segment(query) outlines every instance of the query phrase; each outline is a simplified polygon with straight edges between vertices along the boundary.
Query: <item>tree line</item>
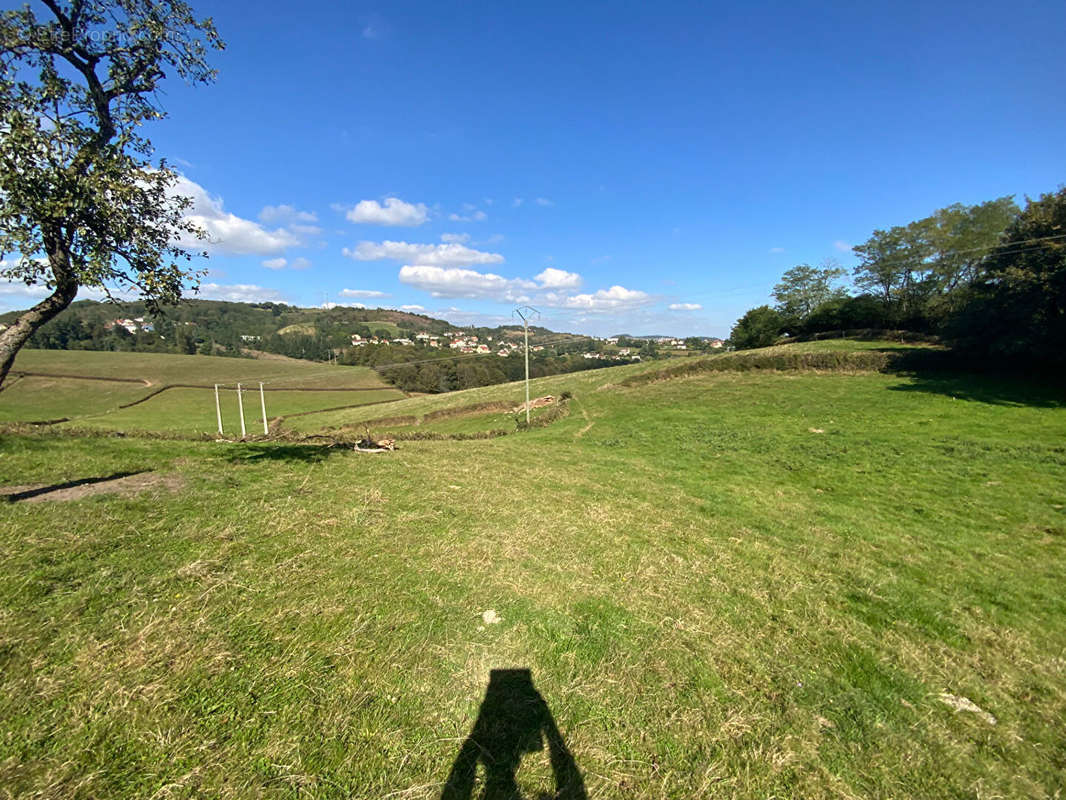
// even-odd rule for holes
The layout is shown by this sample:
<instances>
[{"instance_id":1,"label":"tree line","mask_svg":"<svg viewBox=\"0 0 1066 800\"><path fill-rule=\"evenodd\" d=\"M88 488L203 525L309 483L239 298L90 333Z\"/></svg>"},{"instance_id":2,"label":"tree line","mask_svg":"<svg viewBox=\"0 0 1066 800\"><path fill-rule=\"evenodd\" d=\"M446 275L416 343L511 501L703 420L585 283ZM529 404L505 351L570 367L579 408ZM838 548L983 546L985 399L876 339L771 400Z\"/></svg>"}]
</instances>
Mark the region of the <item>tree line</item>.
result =
<instances>
[{"instance_id":1,"label":"tree line","mask_svg":"<svg viewBox=\"0 0 1066 800\"><path fill-rule=\"evenodd\" d=\"M187 299L170 308L153 310L140 301L121 303L78 301L34 332L26 346L41 349L125 351L239 357L252 357L257 350L307 360L377 368L386 380L405 391L434 393L496 384L524 378L524 359L520 351L504 358L493 353L471 357L447 348L385 344L350 345L353 333L367 339L414 338L420 331L440 335L455 328L444 320L381 309L305 309L272 302L253 304ZM614 365L614 360L583 357L590 344L586 338L560 334L541 327L530 327L531 343L553 342L530 358L530 371L532 378ZM462 334L486 342L505 342L522 329L505 327L463 327ZM638 351L643 358L654 358L657 353L654 341L622 337L617 344ZM143 319L132 333L115 321ZM15 319L20 312L0 313L0 324Z\"/></svg>"},{"instance_id":2,"label":"tree line","mask_svg":"<svg viewBox=\"0 0 1066 800\"><path fill-rule=\"evenodd\" d=\"M851 287L844 285L848 273L832 261L815 268L803 263L787 271L772 291L776 304L752 308L735 323L729 342L738 349L768 346L782 338L858 329L889 329L936 335L959 350L974 355L998 356L1037 361L1064 361L1062 342L1066 340L1066 188L1029 200L1022 209L1009 196L970 206L954 204L908 224L875 230L866 241L852 248L859 262L850 275Z\"/></svg>"}]
</instances>

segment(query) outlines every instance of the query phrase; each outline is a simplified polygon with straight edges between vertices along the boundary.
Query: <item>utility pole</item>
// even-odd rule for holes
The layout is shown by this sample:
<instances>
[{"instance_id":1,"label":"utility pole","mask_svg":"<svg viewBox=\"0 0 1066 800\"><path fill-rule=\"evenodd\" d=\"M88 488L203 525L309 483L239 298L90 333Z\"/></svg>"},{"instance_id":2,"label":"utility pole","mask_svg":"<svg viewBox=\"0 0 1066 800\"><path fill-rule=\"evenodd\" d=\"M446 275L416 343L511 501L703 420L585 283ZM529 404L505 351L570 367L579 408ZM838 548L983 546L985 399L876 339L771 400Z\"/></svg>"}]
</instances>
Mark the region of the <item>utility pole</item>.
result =
<instances>
[{"instance_id":1,"label":"utility pole","mask_svg":"<svg viewBox=\"0 0 1066 800\"><path fill-rule=\"evenodd\" d=\"M515 309L512 313L522 319L524 331L525 349L525 392L526 402L525 402L527 426L530 424L530 402L529 379L529 352L528 329L528 317L535 313L539 318L540 312L531 306L523 306Z\"/></svg>"}]
</instances>

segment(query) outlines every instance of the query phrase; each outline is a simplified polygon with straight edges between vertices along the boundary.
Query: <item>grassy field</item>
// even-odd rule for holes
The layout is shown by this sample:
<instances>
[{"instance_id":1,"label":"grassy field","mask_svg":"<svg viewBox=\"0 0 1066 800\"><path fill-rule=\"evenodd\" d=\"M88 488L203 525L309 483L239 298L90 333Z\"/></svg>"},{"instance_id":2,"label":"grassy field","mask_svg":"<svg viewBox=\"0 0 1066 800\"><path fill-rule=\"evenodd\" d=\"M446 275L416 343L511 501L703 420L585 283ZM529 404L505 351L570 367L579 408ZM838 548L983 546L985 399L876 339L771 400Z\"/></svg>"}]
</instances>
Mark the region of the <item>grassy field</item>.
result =
<instances>
[{"instance_id":1,"label":"grassy field","mask_svg":"<svg viewBox=\"0 0 1066 800\"><path fill-rule=\"evenodd\" d=\"M149 470L169 481L141 494L10 504L0 520L0 797L468 797L444 786L480 711L485 753L500 754L519 731L525 744L516 779L527 798L551 791L553 767L571 759L581 777L565 797L657 798L1058 797L1066 781L1066 622L1066 406L1061 390L989 377L717 372L629 387L618 381L648 364L540 379L536 394L573 391L569 415L549 426L491 440L403 442L395 453L371 456L336 447L271 443L186 442L37 433L0 439L0 484L53 485ZM527 668L559 734L486 697L491 670ZM358 409L364 419L521 398L521 386L504 386Z\"/></svg>"},{"instance_id":2,"label":"grassy field","mask_svg":"<svg viewBox=\"0 0 1066 800\"><path fill-rule=\"evenodd\" d=\"M139 400L151 391L144 384L29 376L8 378L0 396L0 422L55 420L75 414L101 414L125 404Z\"/></svg>"},{"instance_id":3,"label":"grassy field","mask_svg":"<svg viewBox=\"0 0 1066 800\"><path fill-rule=\"evenodd\" d=\"M217 421L213 390L174 388L153 397L146 402L132 407L94 415L80 415L64 425L71 427L90 427L129 431L163 431L195 434L217 432ZM268 420L284 415L349 405L384 403L403 395L393 389L355 392L331 391L300 392L296 391L272 391L265 394ZM220 400L224 431L227 435L240 437L240 417L235 388L221 393ZM243 392L244 412L247 430L253 434L262 434L262 415L258 388Z\"/></svg>"},{"instance_id":4,"label":"grassy field","mask_svg":"<svg viewBox=\"0 0 1066 800\"><path fill-rule=\"evenodd\" d=\"M25 376L13 378L0 394L0 422L68 420L67 426L129 431L143 430L193 434L217 432L213 388L183 388L184 384L210 387L217 382L225 384L221 398L224 432L239 435L240 426L235 384L242 381L249 390L244 395L246 424L250 432L262 433L258 381L263 381L271 390L266 393L268 419L295 413L396 400L404 394L381 380L375 371L361 367L334 367L292 360L262 360L161 354L36 350L21 351L13 369L62 377ZM127 408L121 407L144 400Z\"/></svg>"},{"instance_id":5,"label":"grassy field","mask_svg":"<svg viewBox=\"0 0 1066 800\"><path fill-rule=\"evenodd\" d=\"M144 380L153 385L189 384L204 385L259 381L295 388L358 388L387 386L373 370L363 367L330 366L292 359L256 359L121 352L36 350L24 349L18 354L13 371L44 372L51 374Z\"/></svg>"}]
</instances>

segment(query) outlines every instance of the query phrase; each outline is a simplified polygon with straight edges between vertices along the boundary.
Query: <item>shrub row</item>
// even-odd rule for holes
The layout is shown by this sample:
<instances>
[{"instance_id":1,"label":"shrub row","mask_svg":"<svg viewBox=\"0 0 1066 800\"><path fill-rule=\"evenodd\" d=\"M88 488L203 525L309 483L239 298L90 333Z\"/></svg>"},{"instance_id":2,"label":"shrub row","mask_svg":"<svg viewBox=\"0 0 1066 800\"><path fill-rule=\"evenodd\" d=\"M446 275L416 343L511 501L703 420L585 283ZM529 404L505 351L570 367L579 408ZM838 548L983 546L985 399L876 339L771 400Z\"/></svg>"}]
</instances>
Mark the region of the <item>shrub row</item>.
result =
<instances>
[{"instance_id":1,"label":"shrub row","mask_svg":"<svg viewBox=\"0 0 1066 800\"><path fill-rule=\"evenodd\" d=\"M423 418L423 423L454 417L470 415L484 412L499 411L512 411L514 404L503 401L487 401L479 403L451 408L447 408L427 413Z\"/></svg>"},{"instance_id":2,"label":"shrub row","mask_svg":"<svg viewBox=\"0 0 1066 800\"><path fill-rule=\"evenodd\" d=\"M891 354L878 351L861 351L855 352L778 353L772 354L739 354L689 360L658 370L634 375L619 382L621 386L637 386L654 382L710 372L788 371L809 370L832 371L882 371L888 367L892 359Z\"/></svg>"},{"instance_id":3,"label":"shrub row","mask_svg":"<svg viewBox=\"0 0 1066 800\"><path fill-rule=\"evenodd\" d=\"M565 401L561 401L551 406L548 406L545 410L530 419L527 425L524 411L515 413L516 430L524 430L545 427L569 415L569 403Z\"/></svg>"}]
</instances>

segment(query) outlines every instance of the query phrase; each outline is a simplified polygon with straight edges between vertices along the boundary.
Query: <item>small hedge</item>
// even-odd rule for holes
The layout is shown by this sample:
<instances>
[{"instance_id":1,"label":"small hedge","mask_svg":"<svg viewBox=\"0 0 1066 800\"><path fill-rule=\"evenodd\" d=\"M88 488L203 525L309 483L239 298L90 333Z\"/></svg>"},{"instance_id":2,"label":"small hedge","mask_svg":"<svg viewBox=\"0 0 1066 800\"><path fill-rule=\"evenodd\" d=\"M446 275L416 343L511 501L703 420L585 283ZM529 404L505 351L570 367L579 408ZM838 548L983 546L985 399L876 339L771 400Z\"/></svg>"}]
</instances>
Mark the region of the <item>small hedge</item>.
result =
<instances>
[{"instance_id":1,"label":"small hedge","mask_svg":"<svg viewBox=\"0 0 1066 800\"><path fill-rule=\"evenodd\" d=\"M637 386L665 380L712 372L795 371L913 373L942 372L1012 372L1011 363L975 359L951 350L917 348L912 350L880 351L874 350L847 352L770 353L746 352L708 358L688 360L659 370L631 376L619 382L620 386Z\"/></svg>"},{"instance_id":2,"label":"small hedge","mask_svg":"<svg viewBox=\"0 0 1066 800\"><path fill-rule=\"evenodd\" d=\"M515 418L516 427L518 431L545 427L569 415L569 405L565 400L547 407L544 411L532 417L528 423L526 422L525 411L515 412Z\"/></svg>"},{"instance_id":3,"label":"small hedge","mask_svg":"<svg viewBox=\"0 0 1066 800\"><path fill-rule=\"evenodd\" d=\"M483 412L500 411L510 412L514 407L513 403L502 401L488 401L480 403L433 411L423 415L422 422L426 423L442 419L478 414Z\"/></svg>"},{"instance_id":4,"label":"small hedge","mask_svg":"<svg viewBox=\"0 0 1066 800\"><path fill-rule=\"evenodd\" d=\"M710 372L790 371L809 370L834 371L882 371L890 365L891 354L878 351L859 351L855 352L820 352L812 353L740 354L690 360L658 370L634 375L620 381L619 386L634 386Z\"/></svg>"}]
</instances>

